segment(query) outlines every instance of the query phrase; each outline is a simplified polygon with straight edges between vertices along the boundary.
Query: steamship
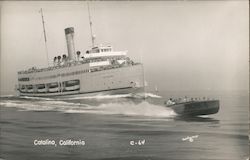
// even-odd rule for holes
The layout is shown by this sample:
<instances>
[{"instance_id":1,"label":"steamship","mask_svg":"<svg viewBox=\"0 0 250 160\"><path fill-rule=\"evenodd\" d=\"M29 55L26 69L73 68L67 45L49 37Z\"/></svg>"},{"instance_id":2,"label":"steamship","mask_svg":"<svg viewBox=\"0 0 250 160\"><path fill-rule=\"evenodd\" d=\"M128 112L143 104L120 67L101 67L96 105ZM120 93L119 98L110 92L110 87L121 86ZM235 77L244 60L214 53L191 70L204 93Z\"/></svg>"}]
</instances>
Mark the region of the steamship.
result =
<instances>
[{"instance_id":1,"label":"steamship","mask_svg":"<svg viewBox=\"0 0 250 160\"><path fill-rule=\"evenodd\" d=\"M39 68L33 67L27 70L21 71L18 72L18 82L17 89L20 96L56 97L59 96L63 97L65 96L105 94L134 94L143 92L144 86L143 63L136 63L127 56L127 51L114 51L111 45L94 45L94 36L92 35L91 20L90 22L92 43L92 47L83 54L79 51L75 52L74 37L74 27L69 27L64 30L67 44L68 55L54 57L54 65L46 68Z\"/></svg>"}]
</instances>

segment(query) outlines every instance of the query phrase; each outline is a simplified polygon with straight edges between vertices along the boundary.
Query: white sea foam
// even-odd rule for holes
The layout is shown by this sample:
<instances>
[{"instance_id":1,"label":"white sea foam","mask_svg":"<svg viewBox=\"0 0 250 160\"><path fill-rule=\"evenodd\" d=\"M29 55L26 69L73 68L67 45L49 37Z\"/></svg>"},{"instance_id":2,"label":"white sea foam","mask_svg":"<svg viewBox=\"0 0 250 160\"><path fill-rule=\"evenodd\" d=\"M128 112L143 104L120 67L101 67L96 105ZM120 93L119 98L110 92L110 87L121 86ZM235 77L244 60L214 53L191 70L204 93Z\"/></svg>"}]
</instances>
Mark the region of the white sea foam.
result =
<instances>
[{"instance_id":1,"label":"white sea foam","mask_svg":"<svg viewBox=\"0 0 250 160\"><path fill-rule=\"evenodd\" d=\"M15 95L1 95L0 98L6 98L15 97ZM1 159L0 158L0 160L1 160Z\"/></svg>"},{"instance_id":2,"label":"white sea foam","mask_svg":"<svg viewBox=\"0 0 250 160\"><path fill-rule=\"evenodd\" d=\"M199 135L195 135L193 136L188 136L184 138L182 138L182 141L187 141L188 139L189 142L193 142L194 140L195 139L199 137Z\"/></svg>"},{"instance_id":3,"label":"white sea foam","mask_svg":"<svg viewBox=\"0 0 250 160\"><path fill-rule=\"evenodd\" d=\"M28 99L41 100L54 100L51 98L39 97L25 96L19 96L18 98L24 99Z\"/></svg>"},{"instance_id":4,"label":"white sea foam","mask_svg":"<svg viewBox=\"0 0 250 160\"><path fill-rule=\"evenodd\" d=\"M138 104L126 102L120 103L114 103L102 104L98 106L96 106L88 107L88 109L82 110L73 110L75 109L66 110L63 112L70 113L86 113L105 114L118 114L132 116L143 116L162 117L172 117L176 115L173 110L170 109L163 106L155 105L149 103L145 101L142 102Z\"/></svg>"},{"instance_id":5,"label":"white sea foam","mask_svg":"<svg viewBox=\"0 0 250 160\"><path fill-rule=\"evenodd\" d=\"M121 98L132 97L132 96L131 94L127 94L113 95L105 95L99 94L101 95L87 96L79 96L68 98L67 99L67 100L82 99L108 99Z\"/></svg>"},{"instance_id":6,"label":"white sea foam","mask_svg":"<svg viewBox=\"0 0 250 160\"><path fill-rule=\"evenodd\" d=\"M40 106L36 104L26 104L20 103L17 101L7 101L5 102L0 102L0 105L3 106L8 107L12 107L26 109L27 107L32 108L39 108Z\"/></svg>"},{"instance_id":7,"label":"white sea foam","mask_svg":"<svg viewBox=\"0 0 250 160\"><path fill-rule=\"evenodd\" d=\"M52 104L56 102L50 101L52 103L46 103L46 101L41 101L33 102L29 101L25 101L9 100L11 101L6 101L0 102L0 105L6 107L12 107L17 108L22 111L30 110L31 111L43 111L56 110L61 109L62 106L63 108L63 105L54 105ZM73 105L71 104L69 105L67 106L69 106Z\"/></svg>"},{"instance_id":8,"label":"white sea foam","mask_svg":"<svg viewBox=\"0 0 250 160\"><path fill-rule=\"evenodd\" d=\"M132 101L119 101L119 100L115 102L97 104L93 105L81 103L77 102L77 103L70 101L64 101L52 99L48 100L41 100L39 97L39 100L34 102L35 101L23 100L9 100L3 101L0 103L2 106L9 107L13 107L21 109L22 111L26 110L37 111L57 111L65 113L85 113L102 114L109 115L116 114L132 116L141 116L164 117L171 117L176 115L172 109L159 105L152 104L146 101L142 101L139 103L135 103ZM116 97L121 98L121 95L103 95L99 95L91 98L104 98L104 99L112 97L112 98ZM123 96L129 96L127 95L122 95Z\"/></svg>"},{"instance_id":9,"label":"white sea foam","mask_svg":"<svg viewBox=\"0 0 250 160\"><path fill-rule=\"evenodd\" d=\"M148 97L157 98L161 98L161 96L153 94L154 93L139 93L137 94L125 94L109 95L105 95L101 94L92 96L79 96L67 98L67 100L82 99L108 99L123 98L145 98L143 97L148 98Z\"/></svg>"},{"instance_id":10,"label":"white sea foam","mask_svg":"<svg viewBox=\"0 0 250 160\"><path fill-rule=\"evenodd\" d=\"M80 103L75 103L71 102L73 103L69 102L56 100L52 100L54 101L42 101L39 103L50 105L63 105L78 106L83 104Z\"/></svg>"},{"instance_id":11,"label":"white sea foam","mask_svg":"<svg viewBox=\"0 0 250 160\"><path fill-rule=\"evenodd\" d=\"M205 118L209 118L209 115L200 115L199 117Z\"/></svg>"},{"instance_id":12,"label":"white sea foam","mask_svg":"<svg viewBox=\"0 0 250 160\"><path fill-rule=\"evenodd\" d=\"M146 98L147 97L158 98L163 98L161 96L151 93L145 93Z\"/></svg>"}]
</instances>

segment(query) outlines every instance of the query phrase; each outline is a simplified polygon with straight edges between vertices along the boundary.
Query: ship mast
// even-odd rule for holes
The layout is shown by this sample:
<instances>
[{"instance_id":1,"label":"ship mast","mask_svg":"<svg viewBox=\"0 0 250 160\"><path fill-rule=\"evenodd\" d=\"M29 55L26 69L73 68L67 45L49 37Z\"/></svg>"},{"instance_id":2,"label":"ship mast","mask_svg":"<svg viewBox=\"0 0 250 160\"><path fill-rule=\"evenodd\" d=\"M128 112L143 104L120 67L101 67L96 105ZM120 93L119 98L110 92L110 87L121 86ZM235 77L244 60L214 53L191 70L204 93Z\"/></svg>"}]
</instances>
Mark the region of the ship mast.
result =
<instances>
[{"instance_id":1,"label":"ship mast","mask_svg":"<svg viewBox=\"0 0 250 160\"><path fill-rule=\"evenodd\" d=\"M44 37L46 52L46 57L48 66L49 66L48 53L47 40L46 36L45 23L43 15L43 11L41 7L40 11L42 20L43 29Z\"/></svg>"},{"instance_id":2,"label":"ship mast","mask_svg":"<svg viewBox=\"0 0 250 160\"><path fill-rule=\"evenodd\" d=\"M95 36L93 35L92 26L91 15L90 14L89 3L87 3L88 7L89 20L90 30L91 35L92 47L94 47L95 43L94 45Z\"/></svg>"},{"instance_id":3,"label":"ship mast","mask_svg":"<svg viewBox=\"0 0 250 160\"><path fill-rule=\"evenodd\" d=\"M146 98L146 94L145 85L146 85L145 78L145 74L144 67L142 67L143 71L143 97L144 101Z\"/></svg>"},{"instance_id":4,"label":"ship mast","mask_svg":"<svg viewBox=\"0 0 250 160\"><path fill-rule=\"evenodd\" d=\"M143 84L142 82L143 86L143 96L142 94L144 101L146 98L146 90L145 86L146 88L145 74L144 68L142 65L142 76ZM140 63L143 64L142 62L143 62L142 58L143 59L142 53L140 51Z\"/></svg>"}]
</instances>

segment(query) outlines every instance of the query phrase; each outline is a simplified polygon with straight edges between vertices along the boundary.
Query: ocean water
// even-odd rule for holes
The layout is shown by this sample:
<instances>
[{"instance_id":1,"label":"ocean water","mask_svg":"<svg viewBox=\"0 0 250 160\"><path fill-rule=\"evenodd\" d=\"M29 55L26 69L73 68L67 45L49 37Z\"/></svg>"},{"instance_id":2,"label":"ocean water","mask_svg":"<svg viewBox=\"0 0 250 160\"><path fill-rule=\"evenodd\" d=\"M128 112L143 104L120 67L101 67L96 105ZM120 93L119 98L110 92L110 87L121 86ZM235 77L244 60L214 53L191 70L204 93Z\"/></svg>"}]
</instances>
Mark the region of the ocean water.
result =
<instances>
[{"instance_id":1,"label":"ocean water","mask_svg":"<svg viewBox=\"0 0 250 160\"><path fill-rule=\"evenodd\" d=\"M146 100L129 95L114 95L116 96L101 95L90 97L80 97L65 99L42 98L28 97L2 96L0 102L1 106L0 119L0 160L43 160L47 159L70 160L80 159L89 160L109 159L136 160L245 160L249 159L249 107L248 92L177 92L166 91L168 92L148 93ZM207 116L183 118L174 113L175 112L164 106L164 101L171 97L176 98L185 96L192 97L208 97L220 100L220 109L219 113ZM61 145L61 143L71 141L75 141L82 142L81 145ZM55 142L56 145L37 145L38 141L49 142Z\"/></svg>"}]
</instances>

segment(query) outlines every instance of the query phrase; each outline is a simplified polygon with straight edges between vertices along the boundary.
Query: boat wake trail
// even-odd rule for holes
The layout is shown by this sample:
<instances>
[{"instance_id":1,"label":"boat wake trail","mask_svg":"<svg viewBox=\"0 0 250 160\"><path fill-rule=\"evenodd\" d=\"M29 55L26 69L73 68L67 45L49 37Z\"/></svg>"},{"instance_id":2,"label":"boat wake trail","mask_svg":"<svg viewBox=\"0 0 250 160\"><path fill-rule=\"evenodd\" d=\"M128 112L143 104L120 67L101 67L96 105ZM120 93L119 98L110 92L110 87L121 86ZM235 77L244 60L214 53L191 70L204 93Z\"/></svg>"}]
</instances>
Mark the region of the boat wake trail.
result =
<instances>
[{"instance_id":1,"label":"boat wake trail","mask_svg":"<svg viewBox=\"0 0 250 160\"><path fill-rule=\"evenodd\" d=\"M102 104L98 106L90 106L86 108L88 109L82 110L76 110L72 109L64 111L67 113L79 113L83 112L86 113L105 114L117 114L131 116L143 116L162 117L171 117L176 115L173 110L170 109L163 106L151 104L145 101L141 101L143 102L137 104L130 102L114 103Z\"/></svg>"},{"instance_id":2,"label":"boat wake trail","mask_svg":"<svg viewBox=\"0 0 250 160\"><path fill-rule=\"evenodd\" d=\"M134 96L132 94L128 94L114 95L105 95L99 94L101 95L89 96L78 96L74 97L64 98L62 99L71 100L79 100L84 99L82 100L87 99L107 99L122 98L129 98Z\"/></svg>"},{"instance_id":3,"label":"boat wake trail","mask_svg":"<svg viewBox=\"0 0 250 160\"><path fill-rule=\"evenodd\" d=\"M79 96L62 98L62 99L71 100L89 99L108 99L123 98L161 98L161 96L153 94L154 93L138 93L136 94L123 94L109 95L105 95L101 94L92 96ZM60 97L59 99L61 99Z\"/></svg>"},{"instance_id":4,"label":"boat wake trail","mask_svg":"<svg viewBox=\"0 0 250 160\"><path fill-rule=\"evenodd\" d=\"M91 104L85 103L79 103L79 101L72 101L50 100L29 100L17 99L15 100L2 100L0 103L1 106L8 107L12 107L16 108L20 111L56 111L66 113L88 113L93 114L114 115L137 116L141 116L164 117L172 117L176 115L172 109L159 105L152 104L146 101L135 102L128 100L124 101L124 100L112 102L108 101L109 102L102 101L102 103Z\"/></svg>"},{"instance_id":5,"label":"boat wake trail","mask_svg":"<svg viewBox=\"0 0 250 160\"><path fill-rule=\"evenodd\" d=\"M8 98L15 97L15 95L1 95L0 98ZM0 160L1 160L1 159L0 158Z\"/></svg>"},{"instance_id":6,"label":"boat wake trail","mask_svg":"<svg viewBox=\"0 0 250 160\"><path fill-rule=\"evenodd\" d=\"M24 96L21 96L17 98L25 99L38 100L54 100L51 98L37 97Z\"/></svg>"}]
</instances>

